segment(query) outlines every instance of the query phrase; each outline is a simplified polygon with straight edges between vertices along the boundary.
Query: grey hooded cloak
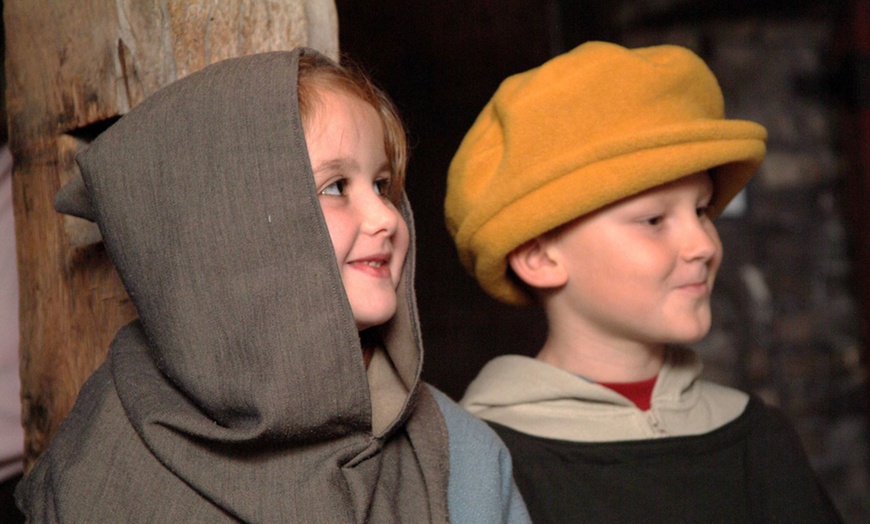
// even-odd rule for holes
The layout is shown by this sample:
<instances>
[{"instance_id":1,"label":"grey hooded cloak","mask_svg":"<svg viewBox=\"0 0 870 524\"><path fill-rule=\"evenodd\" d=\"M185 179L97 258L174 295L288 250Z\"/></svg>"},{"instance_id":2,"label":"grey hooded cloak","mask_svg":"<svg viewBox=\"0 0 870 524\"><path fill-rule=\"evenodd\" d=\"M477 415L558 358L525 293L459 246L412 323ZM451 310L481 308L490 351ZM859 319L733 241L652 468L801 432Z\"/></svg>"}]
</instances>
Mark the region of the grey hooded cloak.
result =
<instances>
[{"instance_id":1,"label":"grey hooded cloak","mask_svg":"<svg viewBox=\"0 0 870 524\"><path fill-rule=\"evenodd\" d=\"M318 201L297 106L297 60L305 49L240 57L215 64L159 90L106 131L78 156L85 186L69 186L58 196L58 210L91 218L100 226L105 245L141 317L118 331L106 362L92 375L48 448L18 488L19 503L34 522L443 522L448 519L447 488L450 461L442 395L421 384L422 350L413 289L413 241L398 290L399 306L395 318L379 328L383 346L366 371L357 332ZM491 472L499 503L525 515L510 479L509 459L495 438L498 467ZM402 210L414 235L407 201Z\"/></svg>"}]
</instances>

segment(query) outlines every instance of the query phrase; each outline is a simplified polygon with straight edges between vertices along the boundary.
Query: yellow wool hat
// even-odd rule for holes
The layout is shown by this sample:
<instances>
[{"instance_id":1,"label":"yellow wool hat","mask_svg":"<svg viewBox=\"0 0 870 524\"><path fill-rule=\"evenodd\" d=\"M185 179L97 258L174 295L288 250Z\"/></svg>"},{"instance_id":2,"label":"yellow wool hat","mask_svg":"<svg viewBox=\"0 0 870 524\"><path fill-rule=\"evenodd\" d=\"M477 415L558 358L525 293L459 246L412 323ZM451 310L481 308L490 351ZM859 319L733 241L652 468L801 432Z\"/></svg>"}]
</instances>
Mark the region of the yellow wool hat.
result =
<instances>
[{"instance_id":1,"label":"yellow wool hat","mask_svg":"<svg viewBox=\"0 0 870 524\"><path fill-rule=\"evenodd\" d=\"M508 254L527 241L596 209L656 186L704 170L710 170L715 185L711 214L716 217L754 174L765 154L766 129L754 122L724 119L724 100L716 78L702 60L686 48L670 45L631 49L604 42L588 42L535 68L505 79L467 133L449 167L445 207L446 221L463 264L491 296L506 303L521 304L530 301L526 293L506 276Z\"/></svg>"}]
</instances>

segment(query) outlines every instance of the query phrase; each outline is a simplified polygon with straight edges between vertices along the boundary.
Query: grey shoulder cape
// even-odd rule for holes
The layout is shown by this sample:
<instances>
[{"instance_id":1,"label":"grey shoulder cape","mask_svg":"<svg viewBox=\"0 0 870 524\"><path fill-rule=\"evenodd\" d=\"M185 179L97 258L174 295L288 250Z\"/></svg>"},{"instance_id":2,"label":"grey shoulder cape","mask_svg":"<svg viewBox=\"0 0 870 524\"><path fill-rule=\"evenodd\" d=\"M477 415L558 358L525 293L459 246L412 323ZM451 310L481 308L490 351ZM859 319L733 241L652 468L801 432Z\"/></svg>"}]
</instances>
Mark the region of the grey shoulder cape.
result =
<instances>
[{"instance_id":1,"label":"grey shoulder cape","mask_svg":"<svg viewBox=\"0 0 870 524\"><path fill-rule=\"evenodd\" d=\"M409 253L399 290L397 317L380 327L384 350L376 360L378 380L369 381L361 356L360 342L317 197L297 105L297 57L314 51L301 49L230 59L208 67L158 91L108 129L78 157L85 185L67 187L55 202L59 210L92 218L99 225L105 245L141 317L118 332L106 361L85 384L75 406L18 490L19 503L33 522L438 522L447 520L446 488L448 471L446 427L436 403L420 380L422 353L413 288L413 248ZM407 201L403 210L413 232Z\"/></svg>"}]
</instances>

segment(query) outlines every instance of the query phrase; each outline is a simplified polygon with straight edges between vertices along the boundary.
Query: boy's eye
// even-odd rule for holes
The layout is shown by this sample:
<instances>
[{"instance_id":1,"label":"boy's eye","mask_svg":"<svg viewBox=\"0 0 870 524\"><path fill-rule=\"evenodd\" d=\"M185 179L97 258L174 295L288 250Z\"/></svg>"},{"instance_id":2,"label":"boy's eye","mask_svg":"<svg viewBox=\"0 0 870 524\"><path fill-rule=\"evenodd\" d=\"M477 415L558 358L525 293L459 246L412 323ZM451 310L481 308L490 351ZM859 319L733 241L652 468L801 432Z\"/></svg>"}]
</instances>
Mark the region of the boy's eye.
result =
<instances>
[{"instance_id":1,"label":"boy's eye","mask_svg":"<svg viewBox=\"0 0 870 524\"><path fill-rule=\"evenodd\" d=\"M660 216L655 216L645 219L644 222L649 225L654 226L659 225L664 217Z\"/></svg>"},{"instance_id":2,"label":"boy's eye","mask_svg":"<svg viewBox=\"0 0 870 524\"><path fill-rule=\"evenodd\" d=\"M347 182L343 179L334 182L323 189L320 194L330 196L340 196L344 195Z\"/></svg>"},{"instance_id":3,"label":"boy's eye","mask_svg":"<svg viewBox=\"0 0 870 524\"><path fill-rule=\"evenodd\" d=\"M701 206L696 209L696 213L698 217L709 217L711 211L710 206Z\"/></svg>"}]
</instances>

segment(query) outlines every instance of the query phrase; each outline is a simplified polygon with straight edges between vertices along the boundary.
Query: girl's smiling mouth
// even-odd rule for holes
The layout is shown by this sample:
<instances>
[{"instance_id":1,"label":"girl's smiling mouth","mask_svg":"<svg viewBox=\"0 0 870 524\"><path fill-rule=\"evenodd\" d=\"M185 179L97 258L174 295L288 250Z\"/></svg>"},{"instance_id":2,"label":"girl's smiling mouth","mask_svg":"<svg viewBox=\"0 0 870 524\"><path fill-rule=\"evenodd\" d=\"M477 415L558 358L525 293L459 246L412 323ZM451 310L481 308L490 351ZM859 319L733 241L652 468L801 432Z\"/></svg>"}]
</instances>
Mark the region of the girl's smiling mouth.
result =
<instances>
[{"instance_id":1,"label":"girl's smiling mouth","mask_svg":"<svg viewBox=\"0 0 870 524\"><path fill-rule=\"evenodd\" d=\"M390 254L381 254L373 256L354 260L347 263L352 267L368 275L378 278L391 278L391 271L389 263L391 259Z\"/></svg>"}]
</instances>

